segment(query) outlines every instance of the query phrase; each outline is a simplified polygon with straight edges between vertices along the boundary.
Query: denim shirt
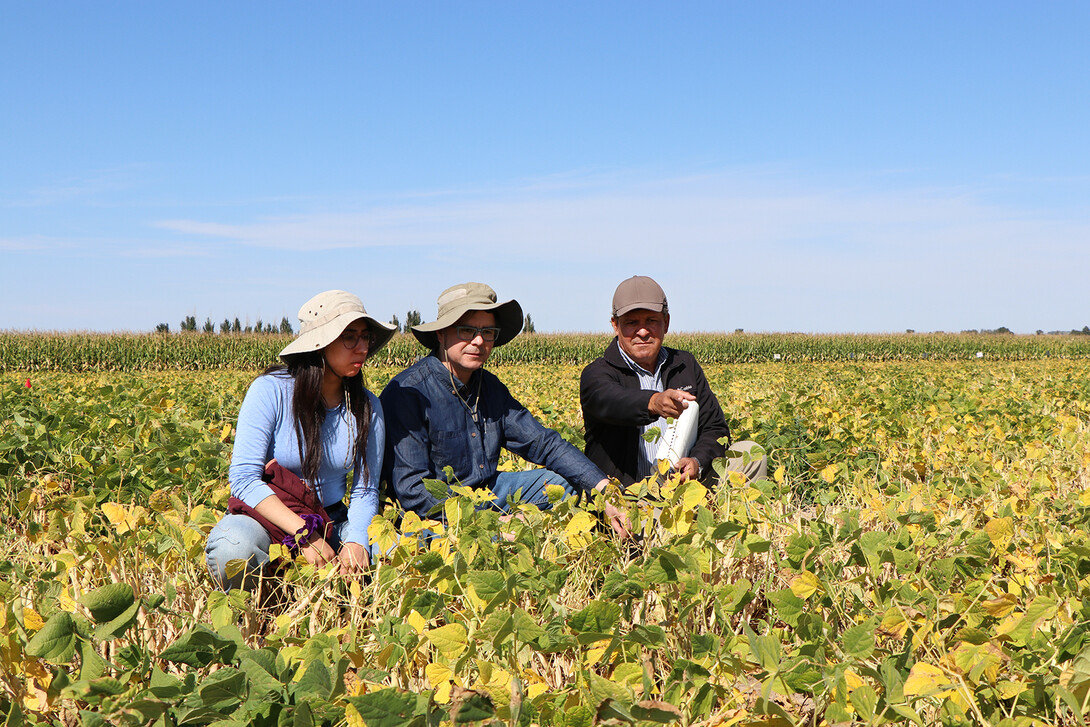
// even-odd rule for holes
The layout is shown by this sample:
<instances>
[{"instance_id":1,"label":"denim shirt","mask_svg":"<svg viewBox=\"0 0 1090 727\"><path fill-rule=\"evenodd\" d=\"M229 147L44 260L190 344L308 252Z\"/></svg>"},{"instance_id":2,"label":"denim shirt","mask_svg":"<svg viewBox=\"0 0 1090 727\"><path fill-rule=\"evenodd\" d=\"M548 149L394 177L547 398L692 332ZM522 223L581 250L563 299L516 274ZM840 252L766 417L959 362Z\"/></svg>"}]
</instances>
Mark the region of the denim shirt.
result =
<instances>
[{"instance_id":1,"label":"denim shirt","mask_svg":"<svg viewBox=\"0 0 1090 727\"><path fill-rule=\"evenodd\" d=\"M475 488L491 487L495 481L501 448L505 448L531 462L552 469L576 488L588 491L605 477L601 470L556 432L541 425L526 408L513 398L505 385L492 373L482 369L474 372L465 386L455 377L453 388L451 374L435 355L422 358L389 382L380 397L386 421L386 454L384 464L384 478L403 507L423 516L443 500L432 497L421 481L426 478L447 481L444 468L450 466L458 483Z\"/></svg>"}]
</instances>

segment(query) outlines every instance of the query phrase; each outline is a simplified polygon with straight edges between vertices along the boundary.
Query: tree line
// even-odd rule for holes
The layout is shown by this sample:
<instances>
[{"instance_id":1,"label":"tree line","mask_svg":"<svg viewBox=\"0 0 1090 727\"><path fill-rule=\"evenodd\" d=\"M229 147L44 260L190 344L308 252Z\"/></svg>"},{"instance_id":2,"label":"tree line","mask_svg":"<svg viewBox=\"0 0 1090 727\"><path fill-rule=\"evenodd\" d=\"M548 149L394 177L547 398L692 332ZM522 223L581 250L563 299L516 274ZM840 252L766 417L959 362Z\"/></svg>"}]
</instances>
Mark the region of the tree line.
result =
<instances>
[{"instance_id":1,"label":"tree line","mask_svg":"<svg viewBox=\"0 0 1090 727\"><path fill-rule=\"evenodd\" d=\"M278 325L271 322L265 323L259 318L252 326L248 321L244 326L239 318L235 317L233 321L226 318L218 325L219 334L293 334L293 328L286 315ZM206 318L204 325L199 327L195 316L190 315L184 318L179 325L179 330L183 332L201 332L209 334L216 333L217 327L210 318ZM156 325L155 329L156 333L170 333L170 327L168 323L163 322Z\"/></svg>"},{"instance_id":2,"label":"tree line","mask_svg":"<svg viewBox=\"0 0 1090 727\"><path fill-rule=\"evenodd\" d=\"M292 325L285 315L278 326L272 323L265 323L259 318L252 327L248 321L244 326L236 315L233 321L226 318L217 326L220 334L290 334L294 332ZM199 329L195 315L185 316L178 326L181 332L200 332L211 334L216 332L216 326L209 316ZM395 314L391 320L397 332L408 332L412 327L422 323L421 314L416 310L408 310L403 326ZM536 332L530 315L526 313L523 330L526 334ZM169 323L162 322L155 326L155 333L171 333Z\"/></svg>"}]
</instances>

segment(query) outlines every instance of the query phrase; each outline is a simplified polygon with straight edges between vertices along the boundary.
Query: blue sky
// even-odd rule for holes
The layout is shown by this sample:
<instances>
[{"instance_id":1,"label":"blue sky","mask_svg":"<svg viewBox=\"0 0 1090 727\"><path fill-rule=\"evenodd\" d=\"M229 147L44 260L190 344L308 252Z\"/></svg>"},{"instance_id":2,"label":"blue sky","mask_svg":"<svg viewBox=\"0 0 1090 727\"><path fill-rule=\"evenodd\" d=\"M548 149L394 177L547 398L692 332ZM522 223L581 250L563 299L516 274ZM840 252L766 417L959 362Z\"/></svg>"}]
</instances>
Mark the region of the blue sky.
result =
<instances>
[{"instance_id":1,"label":"blue sky","mask_svg":"<svg viewBox=\"0 0 1090 727\"><path fill-rule=\"evenodd\" d=\"M1019 332L1083 327L1090 313L1090 4L983 2L658 2L321 2L0 2L0 329L148 330L186 317L280 320L321 289L346 288L384 320L415 308L431 321L439 291L455 283L476 279L521 302L542 331L607 331L611 293L620 280L636 273L655 276L670 296L674 330L837 331L957 330L1005 325Z\"/></svg>"}]
</instances>

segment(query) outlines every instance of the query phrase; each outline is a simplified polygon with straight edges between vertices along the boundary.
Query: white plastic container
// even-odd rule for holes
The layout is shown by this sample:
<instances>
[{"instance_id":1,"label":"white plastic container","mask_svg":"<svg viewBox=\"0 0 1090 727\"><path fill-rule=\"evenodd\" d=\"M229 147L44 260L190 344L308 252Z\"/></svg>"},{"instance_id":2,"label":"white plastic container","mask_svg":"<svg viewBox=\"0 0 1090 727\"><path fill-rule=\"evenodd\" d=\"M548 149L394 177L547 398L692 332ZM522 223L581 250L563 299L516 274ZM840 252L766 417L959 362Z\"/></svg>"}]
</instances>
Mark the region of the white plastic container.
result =
<instances>
[{"instance_id":1,"label":"white plastic container","mask_svg":"<svg viewBox=\"0 0 1090 727\"><path fill-rule=\"evenodd\" d=\"M660 460L667 459L674 468L680 459L687 457L696 439L699 419L699 406L696 400L686 401L686 407L682 412L667 428L660 440L656 458Z\"/></svg>"}]
</instances>

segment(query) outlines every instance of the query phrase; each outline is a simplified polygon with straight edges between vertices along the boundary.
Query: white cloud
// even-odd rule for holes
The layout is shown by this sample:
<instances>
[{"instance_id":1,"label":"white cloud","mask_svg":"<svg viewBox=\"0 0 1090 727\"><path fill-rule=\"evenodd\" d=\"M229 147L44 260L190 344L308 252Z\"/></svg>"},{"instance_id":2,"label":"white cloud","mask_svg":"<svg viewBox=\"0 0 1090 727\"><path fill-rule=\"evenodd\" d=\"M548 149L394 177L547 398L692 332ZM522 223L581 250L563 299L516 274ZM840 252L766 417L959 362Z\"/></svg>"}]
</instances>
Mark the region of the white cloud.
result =
<instances>
[{"instance_id":1,"label":"white cloud","mask_svg":"<svg viewBox=\"0 0 1090 727\"><path fill-rule=\"evenodd\" d=\"M286 275L297 295L232 276L231 293L265 309L291 309L315 291L335 287L357 291L376 311L433 313L435 295L450 284L469 279L492 283L501 297L516 296L543 330L605 330L609 295L619 280L633 274L653 274L669 293L677 330L792 330L815 331L919 330L1006 326L1023 331L1075 326L1068 318L1090 308L1090 289L1080 280L1090 265L1090 212L994 203L994 181L985 189L893 186L899 175L872 175L873 183L814 181L781 169L755 169L683 176L572 174L489 189L429 191L382 200L344 200L332 211L299 212L300 199L272 202L267 209L296 209L291 214L224 220L235 208L224 206L222 216L166 220L153 223L162 233L118 238L0 237L0 250L49 251L68 246L73 256L92 255L123 274L126 258L172 257L187 279L175 307L206 300L210 310L238 308L209 270L224 267L260 271L264 281ZM219 261L210 268L202 259L210 255Z\"/></svg>"},{"instance_id":2,"label":"white cloud","mask_svg":"<svg viewBox=\"0 0 1090 727\"><path fill-rule=\"evenodd\" d=\"M805 255L808 249L823 257L848 252L873 256L950 252L973 255L1002 250L1023 254L1028 243L1067 246L1086 237L1090 224L1087 220L1053 220L981 202L963 189L893 190L803 188L785 178L774 180L764 175L711 175L643 181L590 178L578 183L527 184L515 189L423 196L411 201L375 205L362 212L295 214L239 223L199 220L164 220L155 225L174 232L269 249L304 250L413 246L443 250L471 250L536 259L574 253L589 259L612 260L619 256L660 251L686 252L693 257L721 252L726 245L739 250L756 247Z\"/></svg>"},{"instance_id":3,"label":"white cloud","mask_svg":"<svg viewBox=\"0 0 1090 727\"><path fill-rule=\"evenodd\" d=\"M1 207L45 207L69 204L79 201L88 202L100 201L107 195L141 186L144 182L142 175L146 165L131 164L94 170L82 175L72 175L29 189L25 194L0 201Z\"/></svg>"},{"instance_id":4,"label":"white cloud","mask_svg":"<svg viewBox=\"0 0 1090 727\"><path fill-rule=\"evenodd\" d=\"M70 239L37 235L30 236L10 237L0 237L0 251L31 253L54 251L73 247L73 243Z\"/></svg>"}]
</instances>

